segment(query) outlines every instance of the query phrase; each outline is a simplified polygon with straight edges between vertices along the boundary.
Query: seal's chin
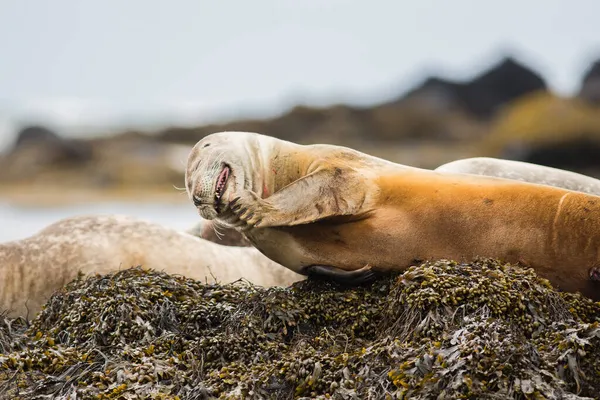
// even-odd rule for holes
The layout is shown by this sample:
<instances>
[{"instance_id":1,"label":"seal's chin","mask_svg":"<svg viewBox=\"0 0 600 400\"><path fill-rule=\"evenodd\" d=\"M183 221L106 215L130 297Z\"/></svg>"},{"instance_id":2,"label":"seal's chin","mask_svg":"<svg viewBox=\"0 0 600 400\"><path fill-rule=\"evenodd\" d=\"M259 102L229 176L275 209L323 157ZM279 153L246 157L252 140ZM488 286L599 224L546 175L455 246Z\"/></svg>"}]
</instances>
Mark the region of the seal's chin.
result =
<instances>
[{"instance_id":1,"label":"seal's chin","mask_svg":"<svg viewBox=\"0 0 600 400\"><path fill-rule=\"evenodd\" d=\"M225 163L222 170L217 178L215 183L214 204L215 211L220 214L221 210L222 205L223 206L222 202L222 198L227 186L231 172L231 168Z\"/></svg>"}]
</instances>

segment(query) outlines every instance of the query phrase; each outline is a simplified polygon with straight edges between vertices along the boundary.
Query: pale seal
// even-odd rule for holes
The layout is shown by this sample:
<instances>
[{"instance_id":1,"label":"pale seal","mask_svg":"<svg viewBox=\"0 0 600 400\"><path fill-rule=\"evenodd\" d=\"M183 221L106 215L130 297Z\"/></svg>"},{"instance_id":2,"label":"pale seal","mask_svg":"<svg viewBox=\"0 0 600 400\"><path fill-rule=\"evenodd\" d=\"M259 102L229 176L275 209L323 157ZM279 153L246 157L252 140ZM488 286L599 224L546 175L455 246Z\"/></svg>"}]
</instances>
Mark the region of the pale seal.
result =
<instances>
[{"instance_id":1,"label":"pale seal","mask_svg":"<svg viewBox=\"0 0 600 400\"><path fill-rule=\"evenodd\" d=\"M457 160L444 164L436 168L434 171L454 173L461 173L496 177L551 186L597 195L600 195L600 180L581 174L570 171L525 162L485 157L474 157L465 159Z\"/></svg>"},{"instance_id":2,"label":"pale seal","mask_svg":"<svg viewBox=\"0 0 600 400\"><path fill-rule=\"evenodd\" d=\"M185 177L186 190L202 217L230 227L236 227L265 255L283 266L304 275L318 274L353 283L369 279L373 271L404 270L416 260L448 258L459 260L469 260L479 256L520 263L530 266L561 290L581 293L600 300L600 288L592 276L600 260L600 197L554 187L492 177L438 172L397 164L344 147L328 145L302 145L250 132L219 132L205 137L194 146L189 155Z\"/></svg>"},{"instance_id":3,"label":"pale seal","mask_svg":"<svg viewBox=\"0 0 600 400\"><path fill-rule=\"evenodd\" d=\"M207 283L229 283L242 278L260 286L286 286L305 278L270 260L251 247L232 247L216 244L173 229L132 217L116 215L75 216L61 220L47 227L31 237L6 243L0 245L0 311L9 310L8 316L25 315L28 310L30 315L37 313L50 295L78 275L104 274L126 268L138 266L181 275Z\"/></svg>"},{"instance_id":4,"label":"pale seal","mask_svg":"<svg viewBox=\"0 0 600 400\"><path fill-rule=\"evenodd\" d=\"M185 232L203 239L226 246L234 246L247 247L251 246L250 242L246 239L244 235L235 229L222 226L217 226L214 221L206 220L201 220L200 222L185 231Z\"/></svg>"}]
</instances>

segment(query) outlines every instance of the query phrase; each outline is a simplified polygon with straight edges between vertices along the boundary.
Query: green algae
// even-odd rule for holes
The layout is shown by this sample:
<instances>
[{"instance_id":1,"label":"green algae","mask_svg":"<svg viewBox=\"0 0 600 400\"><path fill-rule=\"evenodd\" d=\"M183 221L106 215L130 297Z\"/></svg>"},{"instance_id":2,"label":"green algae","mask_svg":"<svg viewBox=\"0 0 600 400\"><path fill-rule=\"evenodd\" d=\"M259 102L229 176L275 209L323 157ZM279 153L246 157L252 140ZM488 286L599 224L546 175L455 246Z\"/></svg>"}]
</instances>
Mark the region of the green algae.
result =
<instances>
[{"instance_id":1,"label":"green algae","mask_svg":"<svg viewBox=\"0 0 600 400\"><path fill-rule=\"evenodd\" d=\"M301 281L288 288L260 288L243 281L227 285L205 284L187 278L134 268L107 275L77 279L56 292L33 321L6 320L0 324L0 395L7 398L148 399L210 399L214 398L319 399L575 399L596 398L600 387L600 304L576 294L558 292L531 270L494 260L478 259L466 264L443 260L416 265L401 274L382 277L370 284L351 288L316 280Z\"/></svg>"}]
</instances>

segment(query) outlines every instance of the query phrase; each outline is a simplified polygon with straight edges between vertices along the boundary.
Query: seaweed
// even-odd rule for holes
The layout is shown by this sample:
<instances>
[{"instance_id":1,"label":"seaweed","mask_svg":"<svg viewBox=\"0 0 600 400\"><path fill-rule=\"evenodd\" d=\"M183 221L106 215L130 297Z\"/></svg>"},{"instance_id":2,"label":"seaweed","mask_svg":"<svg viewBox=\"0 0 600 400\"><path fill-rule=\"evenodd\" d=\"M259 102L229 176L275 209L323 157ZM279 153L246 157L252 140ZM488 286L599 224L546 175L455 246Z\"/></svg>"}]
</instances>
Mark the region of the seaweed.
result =
<instances>
[{"instance_id":1,"label":"seaweed","mask_svg":"<svg viewBox=\"0 0 600 400\"><path fill-rule=\"evenodd\" d=\"M308 279L286 288L262 288L241 280L227 285L209 284L140 267L74 280L53 294L41 312L33 320L1 318L0 324L0 397L15 399L47 398L68 399L308 399L587 399L600 397L600 304L577 294L560 292L530 269L496 260L479 258L465 264L449 260L430 261L411 266L406 271L379 277L375 282L356 287L343 287L327 281Z\"/></svg>"}]
</instances>

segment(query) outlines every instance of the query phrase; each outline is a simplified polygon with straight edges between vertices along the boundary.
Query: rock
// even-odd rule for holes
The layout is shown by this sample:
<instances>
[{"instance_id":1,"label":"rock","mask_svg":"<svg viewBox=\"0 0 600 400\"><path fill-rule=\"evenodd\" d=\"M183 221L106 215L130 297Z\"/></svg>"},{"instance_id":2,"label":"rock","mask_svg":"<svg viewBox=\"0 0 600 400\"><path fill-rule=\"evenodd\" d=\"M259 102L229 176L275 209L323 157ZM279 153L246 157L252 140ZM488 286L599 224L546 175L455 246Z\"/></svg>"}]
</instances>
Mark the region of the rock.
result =
<instances>
[{"instance_id":1,"label":"rock","mask_svg":"<svg viewBox=\"0 0 600 400\"><path fill-rule=\"evenodd\" d=\"M508 159L522 161L564 169L593 176L600 175L600 115L594 107L579 98L560 97L549 93L539 92L524 96L507 106L492 122L489 135L483 139L479 146L479 154Z\"/></svg>"},{"instance_id":2,"label":"rock","mask_svg":"<svg viewBox=\"0 0 600 400\"><path fill-rule=\"evenodd\" d=\"M578 95L581 98L588 102L596 105L600 105L600 60L597 60L590 65L584 74Z\"/></svg>"},{"instance_id":3,"label":"rock","mask_svg":"<svg viewBox=\"0 0 600 400\"><path fill-rule=\"evenodd\" d=\"M404 96L400 98L397 102L404 100L417 100L421 102L432 110L443 111L452 110L456 109L461 98L464 84L454 82L438 77L430 77L425 80L423 84L410 91Z\"/></svg>"},{"instance_id":4,"label":"rock","mask_svg":"<svg viewBox=\"0 0 600 400\"><path fill-rule=\"evenodd\" d=\"M464 101L469 111L480 117L491 117L501 106L521 97L524 95L538 91L545 91L547 87L546 83L540 75L512 58L507 58L485 73L476 78L465 86L464 95Z\"/></svg>"},{"instance_id":5,"label":"rock","mask_svg":"<svg viewBox=\"0 0 600 400\"><path fill-rule=\"evenodd\" d=\"M334 106L323 108L317 108L302 106L297 106L275 118L259 120L253 119L239 120L221 124L214 124L193 128L171 127L158 134L157 138L163 141L182 143L195 143L205 136L218 131L251 131L258 132L281 139L294 141L300 143L307 143L326 136L329 142L334 141L338 138L346 140L356 137L363 137L370 132L369 127L364 124L368 122L365 112L348 106Z\"/></svg>"},{"instance_id":6,"label":"rock","mask_svg":"<svg viewBox=\"0 0 600 400\"><path fill-rule=\"evenodd\" d=\"M469 115L457 107L446 110L432 107L420 98L397 103L387 103L372 107L360 108L343 105L338 105L325 108L315 108L302 106L296 107L276 118L261 120L244 120L216 125L211 125L194 128L170 128L157 135L161 141L193 144L207 135L219 131L236 131L241 130L258 132L281 139L307 144L316 142L333 144L348 145L365 142L386 143L392 141L404 140L451 139L479 136L482 131L480 124Z\"/></svg>"},{"instance_id":7,"label":"rock","mask_svg":"<svg viewBox=\"0 0 600 400\"><path fill-rule=\"evenodd\" d=\"M399 103L383 105L373 108L368 113L371 129L364 133L370 135L369 140L382 142L407 141L440 141L444 142L469 139L480 136L484 131L482 125L465 112L452 104L443 105L438 102L434 105L421 97Z\"/></svg>"},{"instance_id":8,"label":"rock","mask_svg":"<svg viewBox=\"0 0 600 400\"><path fill-rule=\"evenodd\" d=\"M600 140L595 140L588 137L580 137L552 143L542 143L533 145L509 146L501 153L501 158L516 160L572 171L600 178Z\"/></svg>"},{"instance_id":9,"label":"rock","mask_svg":"<svg viewBox=\"0 0 600 400\"><path fill-rule=\"evenodd\" d=\"M42 126L27 126L18 133L13 147L8 156L18 163L34 163L38 165L67 164L79 164L88 161L92 156L92 150L91 145L87 142L82 140L66 139L62 138L50 129Z\"/></svg>"},{"instance_id":10,"label":"rock","mask_svg":"<svg viewBox=\"0 0 600 400\"><path fill-rule=\"evenodd\" d=\"M455 82L436 77L429 78L420 86L412 90L396 102L419 100L430 105L433 110L450 110L459 107L464 109L478 118L486 119L491 117L504 105L526 94L547 89L546 83L540 75L511 57L507 57L484 73L467 82Z\"/></svg>"},{"instance_id":11,"label":"rock","mask_svg":"<svg viewBox=\"0 0 600 400\"><path fill-rule=\"evenodd\" d=\"M38 143L42 142L47 143L57 143L61 142L60 137L54 132L44 127L40 126L30 126L23 129L18 133L14 146L15 150L29 143Z\"/></svg>"},{"instance_id":12,"label":"rock","mask_svg":"<svg viewBox=\"0 0 600 400\"><path fill-rule=\"evenodd\" d=\"M478 153L490 156L530 162L572 170L582 173L589 170L596 170L600 165L598 154L600 146L600 115L595 108L579 98L567 98L541 92L524 96L508 105L492 122L489 135L482 140L478 146Z\"/></svg>"}]
</instances>

